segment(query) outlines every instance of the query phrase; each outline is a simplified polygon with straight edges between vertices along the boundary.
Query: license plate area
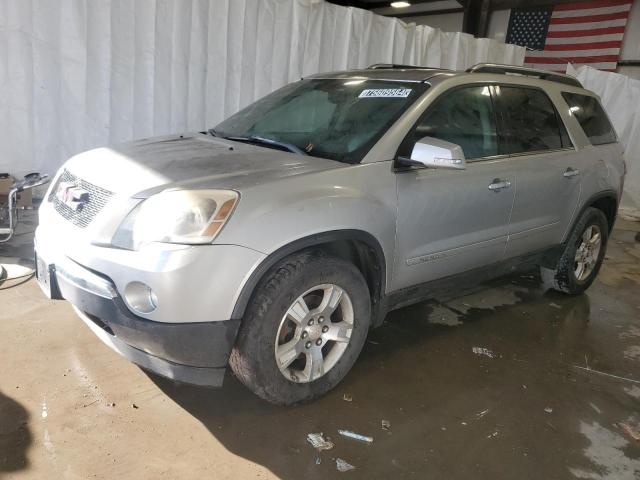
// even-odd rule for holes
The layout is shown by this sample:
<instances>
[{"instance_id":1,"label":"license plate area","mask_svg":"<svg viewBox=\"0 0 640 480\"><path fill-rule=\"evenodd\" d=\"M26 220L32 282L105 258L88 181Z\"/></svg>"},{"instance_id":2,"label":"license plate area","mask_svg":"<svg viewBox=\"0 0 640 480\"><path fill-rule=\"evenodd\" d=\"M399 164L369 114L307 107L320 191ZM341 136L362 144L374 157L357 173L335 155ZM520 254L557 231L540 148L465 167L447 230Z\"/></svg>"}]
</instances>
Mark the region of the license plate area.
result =
<instances>
[{"instance_id":1,"label":"license plate area","mask_svg":"<svg viewBox=\"0 0 640 480\"><path fill-rule=\"evenodd\" d=\"M40 256L36 253L35 257L36 273L36 278L39 285L43 292L48 298L52 299L52 282L54 269L53 266L47 264L47 262Z\"/></svg>"}]
</instances>

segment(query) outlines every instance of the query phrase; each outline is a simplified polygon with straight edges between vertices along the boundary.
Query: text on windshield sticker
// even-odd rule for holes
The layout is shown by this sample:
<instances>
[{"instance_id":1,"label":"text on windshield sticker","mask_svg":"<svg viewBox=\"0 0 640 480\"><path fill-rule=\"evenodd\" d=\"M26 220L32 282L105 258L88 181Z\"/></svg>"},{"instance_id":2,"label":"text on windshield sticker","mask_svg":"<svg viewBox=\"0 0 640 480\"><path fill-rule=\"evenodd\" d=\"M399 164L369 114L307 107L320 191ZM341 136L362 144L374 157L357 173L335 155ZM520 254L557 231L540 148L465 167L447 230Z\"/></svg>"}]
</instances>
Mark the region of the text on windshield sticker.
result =
<instances>
[{"instance_id":1,"label":"text on windshield sticker","mask_svg":"<svg viewBox=\"0 0 640 480\"><path fill-rule=\"evenodd\" d=\"M360 93L359 98L405 98L409 96L412 90L405 88L394 88L390 89L365 89Z\"/></svg>"}]
</instances>

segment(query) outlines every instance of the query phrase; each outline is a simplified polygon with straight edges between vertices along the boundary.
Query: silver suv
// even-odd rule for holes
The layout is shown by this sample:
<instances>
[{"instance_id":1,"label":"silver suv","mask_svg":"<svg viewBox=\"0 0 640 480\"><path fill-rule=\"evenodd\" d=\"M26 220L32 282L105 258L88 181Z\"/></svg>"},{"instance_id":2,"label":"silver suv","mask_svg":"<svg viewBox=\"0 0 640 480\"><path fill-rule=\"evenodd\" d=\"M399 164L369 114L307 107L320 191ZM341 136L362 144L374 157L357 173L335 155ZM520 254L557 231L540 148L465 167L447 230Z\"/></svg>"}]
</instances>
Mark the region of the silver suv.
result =
<instances>
[{"instance_id":1,"label":"silver suv","mask_svg":"<svg viewBox=\"0 0 640 480\"><path fill-rule=\"evenodd\" d=\"M568 294L580 294L593 282L603 259L623 186L625 170L622 148L596 96L572 77L522 68L483 64L463 72L379 64L367 69L315 75L289 85L256 102L206 132L164 136L88 151L71 158L58 172L41 207L36 239L37 278L48 297L69 300L85 323L109 346L141 367L177 381L208 386L221 386L227 364L245 385L262 398L281 405L301 402L327 392L343 378L359 356L369 329L380 324L389 311L427 298L438 290L497 276L521 266L539 265L545 285Z\"/></svg>"}]
</instances>

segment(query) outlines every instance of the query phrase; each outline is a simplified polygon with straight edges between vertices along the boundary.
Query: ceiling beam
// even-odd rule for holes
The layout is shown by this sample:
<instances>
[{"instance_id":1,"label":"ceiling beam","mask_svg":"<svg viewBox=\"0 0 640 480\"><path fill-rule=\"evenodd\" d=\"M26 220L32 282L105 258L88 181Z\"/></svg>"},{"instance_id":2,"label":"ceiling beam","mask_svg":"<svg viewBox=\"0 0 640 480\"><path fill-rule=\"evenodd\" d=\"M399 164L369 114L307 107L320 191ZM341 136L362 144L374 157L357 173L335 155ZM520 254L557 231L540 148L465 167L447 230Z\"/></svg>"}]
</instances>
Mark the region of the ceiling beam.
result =
<instances>
[{"instance_id":1,"label":"ceiling beam","mask_svg":"<svg viewBox=\"0 0 640 480\"><path fill-rule=\"evenodd\" d=\"M465 3L462 30L465 33L471 34L478 38L486 37L487 33L492 4L492 0L467 0Z\"/></svg>"},{"instance_id":2,"label":"ceiling beam","mask_svg":"<svg viewBox=\"0 0 640 480\"><path fill-rule=\"evenodd\" d=\"M367 3L363 1L359 0L328 0L330 4L331 3L346 7L354 7L363 9L367 9Z\"/></svg>"}]
</instances>

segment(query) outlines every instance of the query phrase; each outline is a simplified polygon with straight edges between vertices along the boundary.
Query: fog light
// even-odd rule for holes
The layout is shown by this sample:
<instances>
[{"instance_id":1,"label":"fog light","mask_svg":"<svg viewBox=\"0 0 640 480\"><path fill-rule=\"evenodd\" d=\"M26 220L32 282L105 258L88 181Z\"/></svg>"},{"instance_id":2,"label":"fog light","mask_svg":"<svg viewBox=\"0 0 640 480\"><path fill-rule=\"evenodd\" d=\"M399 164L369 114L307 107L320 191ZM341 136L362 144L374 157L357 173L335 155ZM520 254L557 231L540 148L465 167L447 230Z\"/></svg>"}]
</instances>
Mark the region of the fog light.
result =
<instances>
[{"instance_id":1,"label":"fog light","mask_svg":"<svg viewBox=\"0 0 640 480\"><path fill-rule=\"evenodd\" d=\"M158 301L157 297L151 288L147 285L141 282L130 282L125 288L124 295L127 303L135 312L146 314L150 313L156 309Z\"/></svg>"}]
</instances>

